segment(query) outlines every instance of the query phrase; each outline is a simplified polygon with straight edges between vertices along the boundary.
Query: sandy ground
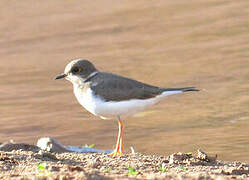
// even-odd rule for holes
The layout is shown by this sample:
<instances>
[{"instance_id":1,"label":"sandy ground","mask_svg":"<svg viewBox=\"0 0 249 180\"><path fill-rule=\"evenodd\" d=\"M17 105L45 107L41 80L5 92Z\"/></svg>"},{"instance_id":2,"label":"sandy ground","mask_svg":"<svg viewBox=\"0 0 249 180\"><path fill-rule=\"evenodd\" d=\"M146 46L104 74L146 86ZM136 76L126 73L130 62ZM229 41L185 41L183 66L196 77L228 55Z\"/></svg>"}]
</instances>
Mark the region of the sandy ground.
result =
<instances>
[{"instance_id":1,"label":"sandy ground","mask_svg":"<svg viewBox=\"0 0 249 180\"><path fill-rule=\"evenodd\" d=\"M18 143L5 143L0 145L0 179L249 179L249 164L238 162L226 162L217 160L217 157L209 157L206 153L199 150L195 153L182 153L180 152L167 156L146 155L138 153L125 154L124 156L114 158L106 154L96 153L52 153L44 151L33 145Z\"/></svg>"}]
</instances>

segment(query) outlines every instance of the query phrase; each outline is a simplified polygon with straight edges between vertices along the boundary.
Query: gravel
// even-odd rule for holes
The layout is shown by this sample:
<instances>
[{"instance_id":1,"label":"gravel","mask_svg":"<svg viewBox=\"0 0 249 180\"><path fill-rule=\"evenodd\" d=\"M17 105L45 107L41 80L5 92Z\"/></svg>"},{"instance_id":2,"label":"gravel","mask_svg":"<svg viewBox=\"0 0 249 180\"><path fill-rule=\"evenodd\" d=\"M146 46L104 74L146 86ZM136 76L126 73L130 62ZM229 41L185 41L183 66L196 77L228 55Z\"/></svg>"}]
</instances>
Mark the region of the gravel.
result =
<instances>
[{"instance_id":1,"label":"gravel","mask_svg":"<svg viewBox=\"0 0 249 180\"><path fill-rule=\"evenodd\" d=\"M217 160L217 157L211 157L199 149L195 154L178 152L169 156L147 155L139 153L126 154L123 156L115 158L103 153L77 153L71 152L57 153L53 152L53 153L42 150L36 146L22 143L9 143L0 144L0 179L205 179L221 179L249 179L249 164L238 162L226 162Z\"/></svg>"}]
</instances>

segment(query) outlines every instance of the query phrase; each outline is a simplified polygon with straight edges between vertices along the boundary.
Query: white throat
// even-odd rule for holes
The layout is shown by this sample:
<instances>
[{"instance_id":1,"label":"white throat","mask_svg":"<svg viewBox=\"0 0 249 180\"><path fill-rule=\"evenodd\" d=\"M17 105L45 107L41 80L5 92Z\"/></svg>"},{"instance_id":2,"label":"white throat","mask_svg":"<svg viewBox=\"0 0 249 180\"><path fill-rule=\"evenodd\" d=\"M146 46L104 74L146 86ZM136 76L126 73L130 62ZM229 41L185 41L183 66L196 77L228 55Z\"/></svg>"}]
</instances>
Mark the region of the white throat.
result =
<instances>
[{"instance_id":1,"label":"white throat","mask_svg":"<svg viewBox=\"0 0 249 180\"><path fill-rule=\"evenodd\" d=\"M90 78L98 73L98 71L96 71L92 73L86 78L83 78L77 75L74 75L71 73L65 78L72 83L73 83L74 86L84 86L86 80Z\"/></svg>"}]
</instances>

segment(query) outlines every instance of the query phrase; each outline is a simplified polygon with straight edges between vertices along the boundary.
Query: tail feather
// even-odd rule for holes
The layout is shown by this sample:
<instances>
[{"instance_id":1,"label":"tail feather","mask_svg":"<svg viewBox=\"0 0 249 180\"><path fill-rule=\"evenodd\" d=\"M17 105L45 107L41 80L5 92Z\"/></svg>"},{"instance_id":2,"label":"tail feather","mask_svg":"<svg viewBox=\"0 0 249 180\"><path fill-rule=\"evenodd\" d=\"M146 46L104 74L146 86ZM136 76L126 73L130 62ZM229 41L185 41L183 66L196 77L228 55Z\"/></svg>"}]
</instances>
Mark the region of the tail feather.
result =
<instances>
[{"instance_id":1,"label":"tail feather","mask_svg":"<svg viewBox=\"0 0 249 180\"><path fill-rule=\"evenodd\" d=\"M179 91L183 92L194 91L199 91L199 89L197 89L194 87L185 87L183 88L164 88L164 92L167 91Z\"/></svg>"}]
</instances>

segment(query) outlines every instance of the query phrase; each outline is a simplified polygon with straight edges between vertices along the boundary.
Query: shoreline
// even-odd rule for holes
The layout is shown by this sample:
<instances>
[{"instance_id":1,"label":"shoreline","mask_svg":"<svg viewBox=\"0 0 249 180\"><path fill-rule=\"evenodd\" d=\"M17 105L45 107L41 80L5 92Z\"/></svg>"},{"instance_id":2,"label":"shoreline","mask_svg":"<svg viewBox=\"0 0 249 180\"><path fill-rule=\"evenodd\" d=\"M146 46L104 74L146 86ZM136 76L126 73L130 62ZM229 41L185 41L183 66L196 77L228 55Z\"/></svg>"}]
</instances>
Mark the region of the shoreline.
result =
<instances>
[{"instance_id":1,"label":"shoreline","mask_svg":"<svg viewBox=\"0 0 249 180\"><path fill-rule=\"evenodd\" d=\"M39 146L22 143L7 142L7 143L0 144L0 179L36 179L40 178L45 179L219 179L249 179L249 164L240 162L228 162L217 160L217 157L209 157L206 153L199 150L195 153L184 153L180 152L172 154L168 156L148 155L137 153L124 154L123 156L114 158L104 153L86 153L64 152L50 152L40 149Z\"/></svg>"}]
</instances>

